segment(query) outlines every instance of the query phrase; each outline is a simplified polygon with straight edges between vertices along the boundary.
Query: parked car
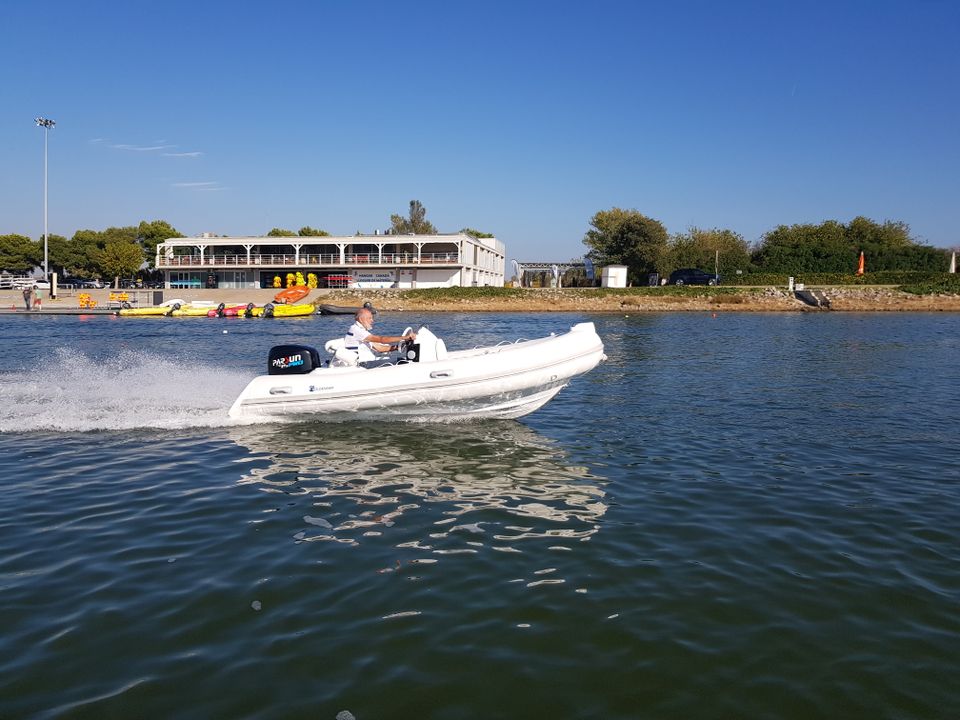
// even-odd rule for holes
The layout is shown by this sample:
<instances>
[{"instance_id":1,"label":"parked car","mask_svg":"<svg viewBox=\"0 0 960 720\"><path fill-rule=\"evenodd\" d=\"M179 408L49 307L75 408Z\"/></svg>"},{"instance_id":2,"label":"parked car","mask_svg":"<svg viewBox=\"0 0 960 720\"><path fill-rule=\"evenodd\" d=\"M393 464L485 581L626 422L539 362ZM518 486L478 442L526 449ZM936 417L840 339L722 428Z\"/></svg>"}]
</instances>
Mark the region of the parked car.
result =
<instances>
[{"instance_id":1,"label":"parked car","mask_svg":"<svg viewBox=\"0 0 960 720\"><path fill-rule=\"evenodd\" d=\"M104 288L103 283L99 280L84 280L79 283L79 287L85 289L100 289Z\"/></svg>"},{"instance_id":2,"label":"parked car","mask_svg":"<svg viewBox=\"0 0 960 720\"><path fill-rule=\"evenodd\" d=\"M50 290L51 288L50 282L42 279L34 278L23 278L14 282L13 287L15 289L33 288L39 290Z\"/></svg>"},{"instance_id":3,"label":"parked car","mask_svg":"<svg viewBox=\"0 0 960 720\"><path fill-rule=\"evenodd\" d=\"M694 268L684 268L675 271L669 276L668 284L680 286L686 284L691 285L708 285L712 286L720 284L720 276L713 274Z\"/></svg>"}]
</instances>

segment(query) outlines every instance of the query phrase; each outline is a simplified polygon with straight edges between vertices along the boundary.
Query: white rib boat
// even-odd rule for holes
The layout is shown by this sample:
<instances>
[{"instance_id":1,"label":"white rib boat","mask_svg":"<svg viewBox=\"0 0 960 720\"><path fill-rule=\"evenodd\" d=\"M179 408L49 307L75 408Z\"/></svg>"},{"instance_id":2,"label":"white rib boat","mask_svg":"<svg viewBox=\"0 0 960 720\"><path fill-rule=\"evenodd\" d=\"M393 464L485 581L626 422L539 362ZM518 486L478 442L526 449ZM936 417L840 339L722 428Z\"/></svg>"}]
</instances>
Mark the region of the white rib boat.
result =
<instances>
[{"instance_id":1,"label":"white rib boat","mask_svg":"<svg viewBox=\"0 0 960 720\"><path fill-rule=\"evenodd\" d=\"M277 417L330 420L350 420L366 418L435 421L472 418L517 418L532 412L544 405L576 376L588 372L607 357L593 322L575 324L568 332L538 339L458 351L446 351L445 344L424 326L418 330L416 344L401 348L401 360L358 363L356 353L344 349L340 340L330 341L325 346L331 357L325 362L314 348L297 345L275 346L269 353L268 374L254 378L234 402L228 414L235 419L262 419Z\"/></svg>"}]
</instances>

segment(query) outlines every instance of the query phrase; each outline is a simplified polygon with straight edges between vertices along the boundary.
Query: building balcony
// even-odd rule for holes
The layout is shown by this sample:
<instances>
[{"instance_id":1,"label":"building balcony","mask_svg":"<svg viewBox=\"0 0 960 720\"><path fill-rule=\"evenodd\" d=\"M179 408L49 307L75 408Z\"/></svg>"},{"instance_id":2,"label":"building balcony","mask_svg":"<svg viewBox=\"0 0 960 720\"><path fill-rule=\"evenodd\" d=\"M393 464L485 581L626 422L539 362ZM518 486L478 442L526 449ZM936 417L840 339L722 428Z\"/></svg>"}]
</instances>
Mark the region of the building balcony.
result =
<instances>
[{"instance_id":1,"label":"building balcony","mask_svg":"<svg viewBox=\"0 0 960 720\"><path fill-rule=\"evenodd\" d=\"M160 256L157 268L189 268L193 269L279 267L322 267L406 265L411 266L435 266L439 264L456 265L461 264L458 253L422 253L419 257L413 253L385 253L381 256L374 254L345 254L342 262L339 254L301 254L298 261L295 254L252 254L248 257L244 254L231 254L203 256L196 254L186 255Z\"/></svg>"}]
</instances>

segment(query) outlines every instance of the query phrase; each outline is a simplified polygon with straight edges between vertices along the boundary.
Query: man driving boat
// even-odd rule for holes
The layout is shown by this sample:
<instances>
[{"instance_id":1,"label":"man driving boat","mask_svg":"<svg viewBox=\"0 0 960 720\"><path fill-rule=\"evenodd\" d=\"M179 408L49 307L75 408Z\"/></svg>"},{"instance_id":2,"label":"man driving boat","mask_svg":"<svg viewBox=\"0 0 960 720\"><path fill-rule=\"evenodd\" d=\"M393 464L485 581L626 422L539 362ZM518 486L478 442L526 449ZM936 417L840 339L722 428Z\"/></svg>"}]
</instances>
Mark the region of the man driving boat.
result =
<instances>
[{"instance_id":1,"label":"man driving boat","mask_svg":"<svg viewBox=\"0 0 960 720\"><path fill-rule=\"evenodd\" d=\"M357 351L360 363L377 359L377 353L386 353L397 348L397 344L407 341L414 341L417 333L411 332L401 336L385 336L373 334L374 315L371 308L365 306L358 311L355 316L355 321L348 330L344 338L345 349Z\"/></svg>"}]
</instances>

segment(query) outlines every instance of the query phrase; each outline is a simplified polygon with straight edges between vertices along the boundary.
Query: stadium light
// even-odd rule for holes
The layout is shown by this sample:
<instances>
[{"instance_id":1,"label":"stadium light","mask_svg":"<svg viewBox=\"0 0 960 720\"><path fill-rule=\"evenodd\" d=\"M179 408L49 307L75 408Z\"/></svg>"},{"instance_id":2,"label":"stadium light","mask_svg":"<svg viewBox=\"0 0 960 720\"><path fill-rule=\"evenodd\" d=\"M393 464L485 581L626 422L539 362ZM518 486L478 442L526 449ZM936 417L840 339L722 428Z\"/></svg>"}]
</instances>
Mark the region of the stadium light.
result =
<instances>
[{"instance_id":1,"label":"stadium light","mask_svg":"<svg viewBox=\"0 0 960 720\"><path fill-rule=\"evenodd\" d=\"M48 135L49 130L55 127L55 121L41 117L37 117L35 121L37 125L44 128L44 256L43 267L45 280L49 279L48 264L48 235L47 212L47 157Z\"/></svg>"}]
</instances>

